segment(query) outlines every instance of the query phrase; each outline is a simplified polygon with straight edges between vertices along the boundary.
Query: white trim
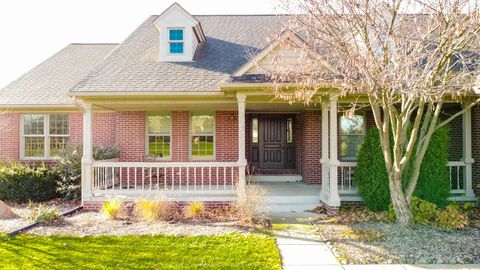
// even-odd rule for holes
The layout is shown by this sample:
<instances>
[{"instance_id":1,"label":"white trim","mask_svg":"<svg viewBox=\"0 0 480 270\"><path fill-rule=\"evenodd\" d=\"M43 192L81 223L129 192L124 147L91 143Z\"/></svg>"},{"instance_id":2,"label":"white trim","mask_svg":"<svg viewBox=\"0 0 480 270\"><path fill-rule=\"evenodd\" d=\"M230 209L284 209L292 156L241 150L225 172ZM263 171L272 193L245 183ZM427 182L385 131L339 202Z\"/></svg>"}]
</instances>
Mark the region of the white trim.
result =
<instances>
[{"instance_id":1,"label":"white trim","mask_svg":"<svg viewBox=\"0 0 480 270\"><path fill-rule=\"evenodd\" d=\"M165 15L171 10L175 8L177 8L187 16L192 22L192 23L197 24L200 22L194 17L179 4L176 2L175 2L172 4L159 15L158 16L154 23L155 27L156 26L156 22L162 20Z\"/></svg>"},{"instance_id":2,"label":"white trim","mask_svg":"<svg viewBox=\"0 0 480 270\"><path fill-rule=\"evenodd\" d=\"M291 39L295 45L300 46L306 43L300 37L290 30L286 30L281 33L279 37L265 47L258 53L249 61L243 65L236 71L233 73L232 77L238 77L244 75L249 70L256 65L259 61L265 57L276 48L284 41L288 39ZM335 70L329 66L327 62L323 62L326 68L332 71ZM308 51L311 55L315 55L317 59L320 57L318 54L310 50Z\"/></svg>"},{"instance_id":3,"label":"white trim","mask_svg":"<svg viewBox=\"0 0 480 270\"><path fill-rule=\"evenodd\" d=\"M168 161L172 160L173 153L172 151L173 139L172 141L173 135L173 116L172 111L146 111L145 114L145 156L150 156L149 149L149 137L152 136L169 136L170 138L170 155L167 159L166 157L156 158L155 161ZM148 131L148 123L149 123L148 119L149 113L160 113L169 114L171 120L170 127L170 133L168 134L150 134Z\"/></svg>"},{"instance_id":4,"label":"white trim","mask_svg":"<svg viewBox=\"0 0 480 270\"><path fill-rule=\"evenodd\" d=\"M178 56L185 55L185 28L183 27L167 27L167 35L168 37L167 42L168 46L166 55L167 54L169 56ZM170 31L172 30L182 30L182 40L171 40L170 37ZM173 43L181 43L183 48L182 49L182 53L173 53L172 54L170 45Z\"/></svg>"},{"instance_id":5,"label":"white trim","mask_svg":"<svg viewBox=\"0 0 480 270\"><path fill-rule=\"evenodd\" d=\"M276 182L274 183L281 182L300 182L304 179L303 178L301 174L294 174L290 175L281 174L277 175L255 175L251 176L251 181L254 182Z\"/></svg>"},{"instance_id":6,"label":"white trim","mask_svg":"<svg viewBox=\"0 0 480 270\"><path fill-rule=\"evenodd\" d=\"M463 113L463 123L464 145L465 179L465 197L475 197L472 185L473 176L472 169L472 165L474 162L472 155L472 138L471 121L472 123L471 108Z\"/></svg>"},{"instance_id":7,"label":"white trim","mask_svg":"<svg viewBox=\"0 0 480 270\"><path fill-rule=\"evenodd\" d=\"M193 111L189 111L189 117L188 121L189 125L189 138L188 136L189 142L188 141L189 146L189 160L198 161L204 161L216 160L216 111L195 110ZM212 113L213 117L213 131L212 135L207 135L203 134L204 137L205 136L213 136L213 157L193 157L192 154L192 138L193 134L192 125L192 113L203 113L207 114ZM194 135L197 136L202 136L202 135Z\"/></svg>"}]
</instances>

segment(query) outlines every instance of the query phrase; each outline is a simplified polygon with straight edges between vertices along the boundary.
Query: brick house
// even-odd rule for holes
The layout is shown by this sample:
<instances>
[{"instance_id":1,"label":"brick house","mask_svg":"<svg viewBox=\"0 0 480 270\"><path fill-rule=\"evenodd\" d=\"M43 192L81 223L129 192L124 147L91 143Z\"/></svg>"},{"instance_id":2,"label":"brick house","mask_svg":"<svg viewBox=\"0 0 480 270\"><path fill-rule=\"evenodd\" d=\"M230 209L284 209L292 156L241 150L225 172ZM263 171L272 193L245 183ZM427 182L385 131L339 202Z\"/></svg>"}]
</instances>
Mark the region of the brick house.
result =
<instances>
[{"instance_id":1,"label":"brick house","mask_svg":"<svg viewBox=\"0 0 480 270\"><path fill-rule=\"evenodd\" d=\"M71 44L66 47L0 91L0 161L54 161L58 149L83 143L82 192L84 205L93 207L109 196L117 196L128 200L160 192L179 201L200 200L215 203L229 202L235 198L235 183L242 187L249 181L257 181L267 186L280 202L286 196L315 204L321 201L334 208L345 202L360 202L353 174L358 149L368 128L374 126L373 117L368 109L358 111L354 117L342 115L342 109L352 101L352 97L339 97L330 90L319 91L320 103L308 105L292 104L274 99L260 70L248 56L255 55L256 60L266 68L273 54L295 59L296 49L265 41L276 29L280 30L284 18L280 16L260 15L192 16L176 2L161 14L149 17L121 44ZM452 122L449 158L453 200L475 200L474 188L480 179L480 164L473 162L480 159L480 108L477 106ZM120 151L119 159L114 161L93 160L92 149L94 145L116 145ZM445 104L444 117L460 110L462 104Z\"/></svg>"}]
</instances>

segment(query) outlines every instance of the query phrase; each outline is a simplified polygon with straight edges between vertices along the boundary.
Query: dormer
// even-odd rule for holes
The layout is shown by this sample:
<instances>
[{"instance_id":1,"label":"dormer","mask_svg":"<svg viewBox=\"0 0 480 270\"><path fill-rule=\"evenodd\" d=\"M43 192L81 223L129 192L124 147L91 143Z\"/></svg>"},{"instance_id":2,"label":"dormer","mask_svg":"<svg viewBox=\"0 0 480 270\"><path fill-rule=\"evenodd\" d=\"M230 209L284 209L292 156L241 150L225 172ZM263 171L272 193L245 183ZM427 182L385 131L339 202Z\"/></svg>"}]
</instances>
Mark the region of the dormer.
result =
<instances>
[{"instance_id":1,"label":"dormer","mask_svg":"<svg viewBox=\"0 0 480 270\"><path fill-rule=\"evenodd\" d=\"M177 3L174 3L162 13L158 17L153 23L159 32L159 61L164 62L187 62L192 61L198 45L206 41L200 22Z\"/></svg>"}]
</instances>

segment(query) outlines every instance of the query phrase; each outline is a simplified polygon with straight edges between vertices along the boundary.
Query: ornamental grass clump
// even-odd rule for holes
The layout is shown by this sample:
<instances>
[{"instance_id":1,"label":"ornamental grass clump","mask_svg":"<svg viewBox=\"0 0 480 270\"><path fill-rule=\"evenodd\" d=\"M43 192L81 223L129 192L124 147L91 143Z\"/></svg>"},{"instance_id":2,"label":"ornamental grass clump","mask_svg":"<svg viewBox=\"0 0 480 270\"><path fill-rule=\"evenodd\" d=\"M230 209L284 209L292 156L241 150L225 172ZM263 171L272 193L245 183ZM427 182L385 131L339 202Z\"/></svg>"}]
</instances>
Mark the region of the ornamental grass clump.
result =
<instances>
[{"instance_id":1,"label":"ornamental grass clump","mask_svg":"<svg viewBox=\"0 0 480 270\"><path fill-rule=\"evenodd\" d=\"M205 206L203 202L197 202L193 201L195 202L190 202L185 209L185 216L188 218L195 219L199 219L205 216Z\"/></svg>"},{"instance_id":2,"label":"ornamental grass clump","mask_svg":"<svg viewBox=\"0 0 480 270\"><path fill-rule=\"evenodd\" d=\"M108 220L109 219L113 220L120 219L123 213L123 209L122 206L123 202L121 200L117 199L109 199L104 202L102 208L102 212Z\"/></svg>"},{"instance_id":3,"label":"ornamental grass clump","mask_svg":"<svg viewBox=\"0 0 480 270\"><path fill-rule=\"evenodd\" d=\"M134 210L136 217L144 220L149 221L165 220L168 218L172 203L170 201L161 199L143 199L136 202Z\"/></svg>"},{"instance_id":4,"label":"ornamental grass clump","mask_svg":"<svg viewBox=\"0 0 480 270\"><path fill-rule=\"evenodd\" d=\"M57 209L50 207L45 206L47 205L41 204L37 207L34 206L32 202L30 202L29 205L30 212L28 216L28 219L33 222L50 222L59 219L61 216L60 212Z\"/></svg>"},{"instance_id":5,"label":"ornamental grass clump","mask_svg":"<svg viewBox=\"0 0 480 270\"><path fill-rule=\"evenodd\" d=\"M268 208L264 196L266 194L266 190L262 187L258 185L250 184L245 187L246 192L242 194L241 190L237 186L237 200L233 204L233 209L238 218L241 223L248 226L257 224L260 222L264 221L267 217Z\"/></svg>"}]
</instances>

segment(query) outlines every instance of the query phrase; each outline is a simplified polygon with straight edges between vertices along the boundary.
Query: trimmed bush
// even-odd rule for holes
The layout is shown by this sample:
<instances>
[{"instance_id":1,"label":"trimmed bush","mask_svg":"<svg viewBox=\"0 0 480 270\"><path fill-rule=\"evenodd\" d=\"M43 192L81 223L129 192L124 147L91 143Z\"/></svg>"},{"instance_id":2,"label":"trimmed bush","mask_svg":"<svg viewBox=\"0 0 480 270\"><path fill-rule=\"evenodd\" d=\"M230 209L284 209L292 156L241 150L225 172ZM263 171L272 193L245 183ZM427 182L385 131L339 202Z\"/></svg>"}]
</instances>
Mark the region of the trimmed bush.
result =
<instances>
[{"instance_id":1,"label":"trimmed bush","mask_svg":"<svg viewBox=\"0 0 480 270\"><path fill-rule=\"evenodd\" d=\"M436 204L438 207L443 208L448 204L447 199L450 194L451 188L449 167L447 167L448 161L448 152L450 140L449 133L450 135L449 128L441 128L435 132L431 139L430 144L426 152L422 163L418 181L414 193L415 196Z\"/></svg>"},{"instance_id":2,"label":"trimmed bush","mask_svg":"<svg viewBox=\"0 0 480 270\"><path fill-rule=\"evenodd\" d=\"M38 202L47 201L58 197L58 194L56 190L56 182L60 179L58 175L43 164L39 166L32 166L15 163L0 167L0 200L14 201L19 203L31 201Z\"/></svg>"},{"instance_id":3,"label":"trimmed bush","mask_svg":"<svg viewBox=\"0 0 480 270\"><path fill-rule=\"evenodd\" d=\"M359 192L367 208L373 211L382 211L387 210L390 202L390 196L388 180L388 175L385 167L383 154L380 145L380 140L378 130L377 128L371 128L366 136L358 155L358 163L356 168L354 177L357 182Z\"/></svg>"},{"instance_id":4,"label":"trimmed bush","mask_svg":"<svg viewBox=\"0 0 480 270\"><path fill-rule=\"evenodd\" d=\"M377 128L371 128L368 133L358 155L358 164L355 173L355 180L357 181L359 192L366 206L373 211L381 211L388 210L390 199L388 176L385 166ZM448 160L449 132L449 128L441 128L434 133L422 163L419 176L414 195L420 198L436 204L440 207L445 207L450 191L449 171L447 167ZM409 172L409 167L405 172L405 179L407 179Z\"/></svg>"}]
</instances>

